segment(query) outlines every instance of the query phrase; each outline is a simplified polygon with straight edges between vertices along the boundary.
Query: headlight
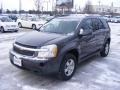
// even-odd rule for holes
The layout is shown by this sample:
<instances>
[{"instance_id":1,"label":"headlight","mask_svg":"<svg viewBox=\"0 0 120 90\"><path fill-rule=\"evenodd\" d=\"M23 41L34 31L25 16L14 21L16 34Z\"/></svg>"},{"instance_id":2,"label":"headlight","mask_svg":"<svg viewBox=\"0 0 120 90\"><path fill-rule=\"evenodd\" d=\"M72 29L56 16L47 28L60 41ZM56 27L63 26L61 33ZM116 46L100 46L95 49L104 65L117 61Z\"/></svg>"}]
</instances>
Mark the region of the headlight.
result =
<instances>
[{"instance_id":1,"label":"headlight","mask_svg":"<svg viewBox=\"0 0 120 90\"><path fill-rule=\"evenodd\" d=\"M58 50L57 45L53 45L55 44L51 45L41 47L38 53L38 58L49 58L56 57L57 56L57 52Z\"/></svg>"}]
</instances>

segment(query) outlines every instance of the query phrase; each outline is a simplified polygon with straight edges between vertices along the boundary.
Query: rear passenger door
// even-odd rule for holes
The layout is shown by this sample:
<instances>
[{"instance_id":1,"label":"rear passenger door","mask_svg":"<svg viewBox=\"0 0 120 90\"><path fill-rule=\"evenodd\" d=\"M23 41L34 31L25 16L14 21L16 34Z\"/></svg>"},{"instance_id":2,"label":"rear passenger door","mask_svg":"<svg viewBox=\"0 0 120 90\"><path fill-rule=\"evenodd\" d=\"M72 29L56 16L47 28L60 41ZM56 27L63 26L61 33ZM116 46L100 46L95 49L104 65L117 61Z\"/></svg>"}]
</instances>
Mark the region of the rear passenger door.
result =
<instances>
[{"instance_id":1,"label":"rear passenger door","mask_svg":"<svg viewBox=\"0 0 120 90\"><path fill-rule=\"evenodd\" d=\"M27 17L23 17L22 19L22 23L21 21L23 27L28 27L26 25L27 21Z\"/></svg>"},{"instance_id":2,"label":"rear passenger door","mask_svg":"<svg viewBox=\"0 0 120 90\"><path fill-rule=\"evenodd\" d=\"M101 20L98 18L94 18L92 19L93 25L93 30L95 35L96 41L96 47L98 51L103 45L105 37L105 27Z\"/></svg>"}]
</instances>

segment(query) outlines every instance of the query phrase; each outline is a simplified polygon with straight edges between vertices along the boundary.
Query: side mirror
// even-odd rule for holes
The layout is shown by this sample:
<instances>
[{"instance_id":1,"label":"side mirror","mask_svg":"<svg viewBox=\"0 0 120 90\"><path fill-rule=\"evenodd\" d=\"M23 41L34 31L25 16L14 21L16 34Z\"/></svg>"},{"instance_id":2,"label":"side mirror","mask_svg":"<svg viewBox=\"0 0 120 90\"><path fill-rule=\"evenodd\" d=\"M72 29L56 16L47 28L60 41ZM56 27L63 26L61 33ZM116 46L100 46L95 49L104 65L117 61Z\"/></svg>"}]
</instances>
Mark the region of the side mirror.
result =
<instances>
[{"instance_id":1,"label":"side mirror","mask_svg":"<svg viewBox=\"0 0 120 90\"><path fill-rule=\"evenodd\" d=\"M83 35L84 31L85 30L81 29L80 28L79 35Z\"/></svg>"},{"instance_id":2,"label":"side mirror","mask_svg":"<svg viewBox=\"0 0 120 90\"><path fill-rule=\"evenodd\" d=\"M92 34L92 30L85 30L81 28L79 31L79 35L84 36Z\"/></svg>"}]
</instances>

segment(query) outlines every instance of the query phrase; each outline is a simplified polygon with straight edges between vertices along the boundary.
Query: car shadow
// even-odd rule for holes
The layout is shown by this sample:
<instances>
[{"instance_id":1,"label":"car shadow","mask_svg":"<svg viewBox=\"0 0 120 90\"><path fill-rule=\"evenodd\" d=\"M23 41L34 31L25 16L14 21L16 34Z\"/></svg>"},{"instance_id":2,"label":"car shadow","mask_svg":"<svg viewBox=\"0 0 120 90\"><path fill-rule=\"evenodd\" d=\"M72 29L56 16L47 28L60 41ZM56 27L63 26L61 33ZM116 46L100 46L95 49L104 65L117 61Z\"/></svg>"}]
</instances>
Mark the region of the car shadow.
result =
<instances>
[{"instance_id":1,"label":"car shadow","mask_svg":"<svg viewBox=\"0 0 120 90\"><path fill-rule=\"evenodd\" d=\"M2 33L1 31L0 34L12 33L16 33L20 31L6 31Z\"/></svg>"},{"instance_id":2,"label":"car shadow","mask_svg":"<svg viewBox=\"0 0 120 90\"><path fill-rule=\"evenodd\" d=\"M35 30L31 28L26 27L22 27L22 28L19 29L29 29L34 31ZM38 30L39 29L35 29L37 32Z\"/></svg>"}]
</instances>

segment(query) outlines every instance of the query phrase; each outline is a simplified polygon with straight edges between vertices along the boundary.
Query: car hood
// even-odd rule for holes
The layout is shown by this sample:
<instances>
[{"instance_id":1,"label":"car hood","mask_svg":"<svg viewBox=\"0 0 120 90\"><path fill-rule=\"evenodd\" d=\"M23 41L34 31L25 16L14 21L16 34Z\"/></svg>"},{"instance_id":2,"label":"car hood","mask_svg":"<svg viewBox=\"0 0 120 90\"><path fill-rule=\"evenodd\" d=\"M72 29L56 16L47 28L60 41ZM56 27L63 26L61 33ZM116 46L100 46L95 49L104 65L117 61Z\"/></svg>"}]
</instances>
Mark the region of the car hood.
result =
<instances>
[{"instance_id":1,"label":"car hood","mask_svg":"<svg viewBox=\"0 0 120 90\"><path fill-rule=\"evenodd\" d=\"M18 43L24 45L38 47L42 46L48 43L50 44L54 44L56 42L54 41L58 41L56 39L60 40L60 37L62 39L66 37L64 36L59 34L51 33L47 33L35 31L34 31L30 33L28 33L22 36L17 39L16 38L16 43Z\"/></svg>"}]
</instances>

